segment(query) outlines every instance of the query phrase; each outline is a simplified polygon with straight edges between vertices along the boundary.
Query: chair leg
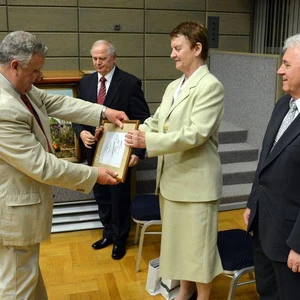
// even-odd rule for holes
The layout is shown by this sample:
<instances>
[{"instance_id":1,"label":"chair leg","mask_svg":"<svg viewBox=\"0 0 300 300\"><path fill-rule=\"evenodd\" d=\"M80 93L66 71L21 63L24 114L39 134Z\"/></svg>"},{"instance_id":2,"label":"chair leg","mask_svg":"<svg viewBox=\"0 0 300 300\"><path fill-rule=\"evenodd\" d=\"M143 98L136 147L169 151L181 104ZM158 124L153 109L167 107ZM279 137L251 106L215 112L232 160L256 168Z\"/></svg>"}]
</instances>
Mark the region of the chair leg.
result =
<instances>
[{"instance_id":1,"label":"chair leg","mask_svg":"<svg viewBox=\"0 0 300 300\"><path fill-rule=\"evenodd\" d=\"M248 274L250 279L254 280L254 276L253 272L249 272L249 274Z\"/></svg>"},{"instance_id":2,"label":"chair leg","mask_svg":"<svg viewBox=\"0 0 300 300\"><path fill-rule=\"evenodd\" d=\"M137 258L136 263L136 272L139 272L140 266L141 257L142 253L143 244L144 240L145 232L148 226L144 226L146 225L142 226L142 229L140 235L138 250Z\"/></svg>"},{"instance_id":3,"label":"chair leg","mask_svg":"<svg viewBox=\"0 0 300 300\"><path fill-rule=\"evenodd\" d=\"M234 299L236 288L238 285L238 281L241 276L247 273L253 272L252 271L253 267L248 267L243 269L242 269L236 272L233 276L230 284L228 296L227 300L234 300ZM252 280L247 283L252 283L256 281L254 280ZM242 284L241 282L240 286Z\"/></svg>"},{"instance_id":4,"label":"chair leg","mask_svg":"<svg viewBox=\"0 0 300 300\"><path fill-rule=\"evenodd\" d=\"M136 272L139 272L140 267L140 263L141 259L143 245L145 234L161 234L161 232L146 232L147 228L153 225L161 225L161 221L159 220L151 220L153 221L149 221L142 225L143 224L138 224L142 227L139 240L138 252L136 262Z\"/></svg>"},{"instance_id":5,"label":"chair leg","mask_svg":"<svg viewBox=\"0 0 300 300\"><path fill-rule=\"evenodd\" d=\"M134 244L137 244L139 235L140 224L136 223L136 227L134 240Z\"/></svg>"}]
</instances>

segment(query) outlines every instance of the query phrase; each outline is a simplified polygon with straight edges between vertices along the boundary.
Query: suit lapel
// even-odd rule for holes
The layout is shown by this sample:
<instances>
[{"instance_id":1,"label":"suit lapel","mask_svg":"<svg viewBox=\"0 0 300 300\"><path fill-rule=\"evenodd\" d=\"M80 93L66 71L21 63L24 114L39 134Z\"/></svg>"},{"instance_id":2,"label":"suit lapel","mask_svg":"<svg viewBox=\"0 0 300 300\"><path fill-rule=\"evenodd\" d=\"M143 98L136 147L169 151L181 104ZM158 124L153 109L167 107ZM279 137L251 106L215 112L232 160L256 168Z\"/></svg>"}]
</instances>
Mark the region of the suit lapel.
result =
<instances>
[{"instance_id":1,"label":"suit lapel","mask_svg":"<svg viewBox=\"0 0 300 300\"><path fill-rule=\"evenodd\" d=\"M274 160L300 133L300 113L286 130L274 147L272 151L271 151L275 137L284 118L286 114L289 109L289 101L290 97L286 99L284 104L281 109L278 113L270 124L267 132L266 133L267 138L265 142L265 146L264 156L262 168L266 166Z\"/></svg>"},{"instance_id":2,"label":"suit lapel","mask_svg":"<svg viewBox=\"0 0 300 300\"><path fill-rule=\"evenodd\" d=\"M116 66L111 82L104 102L104 105L110 107L115 97L120 86L122 77L119 71L119 68Z\"/></svg>"},{"instance_id":3,"label":"suit lapel","mask_svg":"<svg viewBox=\"0 0 300 300\"><path fill-rule=\"evenodd\" d=\"M173 103L173 98L177 87L180 81L180 79L178 79L173 82L169 89L168 94L165 95L161 104L160 113L160 119L162 120L161 124L164 124L169 116L173 110L175 106Z\"/></svg>"},{"instance_id":4,"label":"suit lapel","mask_svg":"<svg viewBox=\"0 0 300 300\"><path fill-rule=\"evenodd\" d=\"M190 94L192 89L197 86L200 80L209 72L208 68L205 64L193 77L182 90L178 96L178 99L174 102L173 103L173 98L178 85L180 83L180 79L179 79L174 82L173 89L171 95L172 96L170 100L171 102L170 109L168 114L166 117L167 119L172 112L181 102L186 100Z\"/></svg>"},{"instance_id":5,"label":"suit lapel","mask_svg":"<svg viewBox=\"0 0 300 300\"><path fill-rule=\"evenodd\" d=\"M91 99L89 99L93 101L93 102L97 103L97 99L98 95L97 93L98 89L98 72L95 72L93 75L91 85L92 83L92 88L90 89L92 96L91 94Z\"/></svg>"},{"instance_id":6,"label":"suit lapel","mask_svg":"<svg viewBox=\"0 0 300 300\"><path fill-rule=\"evenodd\" d=\"M263 163L267 159L273 146L274 141L282 121L286 114L289 106L285 106L287 107L284 107L274 114L270 120L265 134L264 146L262 150L261 156Z\"/></svg>"}]
</instances>

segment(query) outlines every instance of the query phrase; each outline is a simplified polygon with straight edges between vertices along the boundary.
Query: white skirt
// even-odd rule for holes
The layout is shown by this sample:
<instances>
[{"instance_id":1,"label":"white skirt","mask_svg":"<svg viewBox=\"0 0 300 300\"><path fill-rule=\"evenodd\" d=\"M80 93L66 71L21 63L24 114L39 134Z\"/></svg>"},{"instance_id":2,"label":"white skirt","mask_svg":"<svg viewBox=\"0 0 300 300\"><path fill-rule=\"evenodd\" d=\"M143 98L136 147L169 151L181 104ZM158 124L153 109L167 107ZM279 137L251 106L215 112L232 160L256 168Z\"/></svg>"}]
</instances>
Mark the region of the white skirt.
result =
<instances>
[{"instance_id":1,"label":"white skirt","mask_svg":"<svg viewBox=\"0 0 300 300\"><path fill-rule=\"evenodd\" d=\"M160 205L162 221L162 236L160 260L160 276L167 279L184 280L203 283L210 283L215 277L223 272L222 265L217 246L218 222L218 212L219 200L207 202L185 202L171 201L166 199L160 194Z\"/></svg>"}]
</instances>

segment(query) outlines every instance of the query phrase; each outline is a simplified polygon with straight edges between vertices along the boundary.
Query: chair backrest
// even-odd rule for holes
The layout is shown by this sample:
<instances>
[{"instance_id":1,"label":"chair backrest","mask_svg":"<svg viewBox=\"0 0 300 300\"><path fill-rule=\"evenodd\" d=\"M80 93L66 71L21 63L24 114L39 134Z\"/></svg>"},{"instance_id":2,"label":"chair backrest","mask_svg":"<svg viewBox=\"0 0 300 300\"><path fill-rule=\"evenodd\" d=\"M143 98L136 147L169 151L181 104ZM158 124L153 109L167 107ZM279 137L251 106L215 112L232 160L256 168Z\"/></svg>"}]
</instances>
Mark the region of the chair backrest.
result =
<instances>
[{"instance_id":1,"label":"chair backrest","mask_svg":"<svg viewBox=\"0 0 300 300\"><path fill-rule=\"evenodd\" d=\"M157 195L153 194L139 194L135 196L134 196L132 200L131 207L131 214L134 219L142 221L161 220L159 204L159 198Z\"/></svg>"},{"instance_id":2,"label":"chair backrest","mask_svg":"<svg viewBox=\"0 0 300 300\"><path fill-rule=\"evenodd\" d=\"M252 266L254 265L253 256L253 243L252 236L249 234L247 235L246 231L241 229L230 229L232 230L218 231L218 240L217 242L220 255L224 270L233 271Z\"/></svg>"}]
</instances>

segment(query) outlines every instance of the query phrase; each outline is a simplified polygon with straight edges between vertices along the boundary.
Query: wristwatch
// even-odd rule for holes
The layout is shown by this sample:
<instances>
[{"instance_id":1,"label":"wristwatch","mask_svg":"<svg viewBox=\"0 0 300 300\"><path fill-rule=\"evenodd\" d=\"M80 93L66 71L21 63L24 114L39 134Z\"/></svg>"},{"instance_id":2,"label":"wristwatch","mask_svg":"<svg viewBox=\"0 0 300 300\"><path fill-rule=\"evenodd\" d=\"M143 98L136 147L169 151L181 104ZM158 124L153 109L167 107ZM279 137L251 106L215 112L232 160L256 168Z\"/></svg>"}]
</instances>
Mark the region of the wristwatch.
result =
<instances>
[{"instance_id":1,"label":"wristwatch","mask_svg":"<svg viewBox=\"0 0 300 300\"><path fill-rule=\"evenodd\" d=\"M105 113L107 108L108 107L104 106L101 113L102 120L103 120L107 119Z\"/></svg>"}]
</instances>

